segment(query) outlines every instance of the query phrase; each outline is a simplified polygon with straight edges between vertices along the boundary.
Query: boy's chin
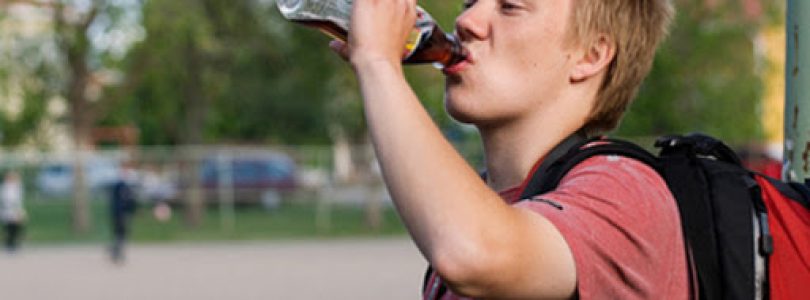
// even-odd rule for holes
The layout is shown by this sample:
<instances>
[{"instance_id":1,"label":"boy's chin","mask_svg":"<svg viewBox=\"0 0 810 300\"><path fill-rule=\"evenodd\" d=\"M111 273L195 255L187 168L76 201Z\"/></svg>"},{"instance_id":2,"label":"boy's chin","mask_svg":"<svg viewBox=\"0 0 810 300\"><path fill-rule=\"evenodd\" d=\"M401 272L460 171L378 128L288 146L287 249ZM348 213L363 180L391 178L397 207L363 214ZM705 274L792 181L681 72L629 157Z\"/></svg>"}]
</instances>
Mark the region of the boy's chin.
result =
<instances>
[{"instance_id":1,"label":"boy's chin","mask_svg":"<svg viewBox=\"0 0 810 300\"><path fill-rule=\"evenodd\" d=\"M450 117L455 121L464 124L472 125L476 125L475 119L469 116L460 114L453 113L449 113Z\"/></svg>"},{"instance_id":2,"label":"boy's chin","mask_svg":"<svg viewBox=\"0 0 810 300\"><path fill-rule=\"evenodd\" d=\"M445 99L445 108L449 116L454 120L461 123L475 125L481 122L480 116L477 116L469 111L465 110L458 106L453 104L452 99Z\"/></svg>"}]
</instances>

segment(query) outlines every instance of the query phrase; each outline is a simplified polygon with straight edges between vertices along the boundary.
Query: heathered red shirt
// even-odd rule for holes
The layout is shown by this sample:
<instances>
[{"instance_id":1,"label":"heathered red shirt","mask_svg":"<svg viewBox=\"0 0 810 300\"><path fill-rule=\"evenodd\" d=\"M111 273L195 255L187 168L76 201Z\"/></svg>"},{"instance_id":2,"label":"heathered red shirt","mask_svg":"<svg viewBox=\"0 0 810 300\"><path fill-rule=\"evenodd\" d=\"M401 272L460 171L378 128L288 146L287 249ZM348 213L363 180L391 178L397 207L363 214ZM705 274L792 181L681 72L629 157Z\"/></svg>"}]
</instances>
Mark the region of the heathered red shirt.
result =
<instances>
[{"instance_id":1,"label":"heathered red shirt","mask_svg":"<svg viewBox=\"0 0 810 300\"><path fill-rule=\"evenodd\" d=\"M688 271L678 210L674 199L662 178L650 167L632 159L616 156L596 156L585 161L574 168L564 177L556 190L527 201L518 200L522 186L512 188L500 193L504 200L516 207L527 209L540 214L554 224L567 242L575 261L577 276L577 292L579 299L688 299ZM440 299L464 299L449 291ZM428 281L428 287L436 286L435 272ZM431 292L428 288L425 297Z\"/></svg>"}]
</instances>

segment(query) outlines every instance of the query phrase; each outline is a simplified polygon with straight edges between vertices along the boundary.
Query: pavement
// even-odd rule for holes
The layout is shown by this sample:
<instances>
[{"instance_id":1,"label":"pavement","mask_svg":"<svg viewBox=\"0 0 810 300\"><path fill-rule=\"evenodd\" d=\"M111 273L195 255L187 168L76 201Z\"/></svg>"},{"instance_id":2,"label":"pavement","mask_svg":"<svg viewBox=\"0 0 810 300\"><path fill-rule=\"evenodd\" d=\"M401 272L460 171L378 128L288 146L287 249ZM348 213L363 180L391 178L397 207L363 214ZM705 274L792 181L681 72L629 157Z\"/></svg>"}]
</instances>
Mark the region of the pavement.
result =
<instances>
[{"instance_id":1,"label":"pavement","mask_svg":"<svg viewBox=\"0 0 810 300\"><path fill-rule=\"evenodd\" d=\"M32 246L12 255L0 252L0 298L9 300L72 299L90 300L99 299L191 299L195 300L222 299L418 299L422 277L426 263L410 240L400 239L359 239L355 240L194 243L155 245L131 245L127 250L127 261L120 265L111 263L102 246Z\"/></svg>"}]
</instances>

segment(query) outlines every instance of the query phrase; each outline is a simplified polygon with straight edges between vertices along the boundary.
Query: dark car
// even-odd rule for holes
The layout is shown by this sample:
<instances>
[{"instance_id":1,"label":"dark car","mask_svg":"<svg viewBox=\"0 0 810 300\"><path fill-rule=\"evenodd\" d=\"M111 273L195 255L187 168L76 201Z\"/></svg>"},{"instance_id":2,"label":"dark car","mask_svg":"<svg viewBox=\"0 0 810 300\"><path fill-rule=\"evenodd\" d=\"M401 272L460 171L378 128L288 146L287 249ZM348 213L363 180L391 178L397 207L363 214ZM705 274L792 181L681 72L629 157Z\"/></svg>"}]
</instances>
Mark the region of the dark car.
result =
<instances>
[{"instance_id":1,"label":"dark car","mask_svg":"<svg viewBox=\"0 0 810 300\"><path fill-rule=\"evenodd\" d=\"M261 203L265 205L277 205L281 194L295 190L299 185L297 174L297 166L291 158L283 154L273 152L261 154L243 155L226 159L208 159L203 162L201 173L201 183L206 192L208 201L217 201L223 192L233 191L233 200L239 204ZM220 191L220 187L226 187L224 191Z\"/></svg>"}]
</instances>

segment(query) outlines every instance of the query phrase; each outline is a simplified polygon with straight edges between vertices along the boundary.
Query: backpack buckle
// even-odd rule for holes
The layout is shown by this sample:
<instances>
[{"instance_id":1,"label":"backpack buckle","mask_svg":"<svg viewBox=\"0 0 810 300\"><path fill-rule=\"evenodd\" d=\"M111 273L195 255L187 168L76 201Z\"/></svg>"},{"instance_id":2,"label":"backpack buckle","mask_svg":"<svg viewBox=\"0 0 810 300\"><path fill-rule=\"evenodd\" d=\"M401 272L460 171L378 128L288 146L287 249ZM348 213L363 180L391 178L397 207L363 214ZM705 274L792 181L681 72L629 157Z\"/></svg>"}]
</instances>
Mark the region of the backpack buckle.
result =
<instances>
[{"instance_id":1,"label":"backpack buckle","mask_svg":"<svg viewBox=\"0 0 810 300\"><path fill-rule=\"evenodd\" d=\"M682 144L684 139L683 136L677 135L665 135L657 138L654 144L654 147L662 149L673 148Z\"/></svg>"},{"instance_id":2,"label":"backpack buckle","mask_svg":"<svg viewBox=\"0 0 810 300\"><path fill-rule=\"evenodd\" d=\"M760 224L761 235L759 240L760 244L760 250L762 255L766 257L771 255L774 251L774 243L773 238L770 232L767 213L760 211L758 220Z\"/></svg>"}]
</instances>

